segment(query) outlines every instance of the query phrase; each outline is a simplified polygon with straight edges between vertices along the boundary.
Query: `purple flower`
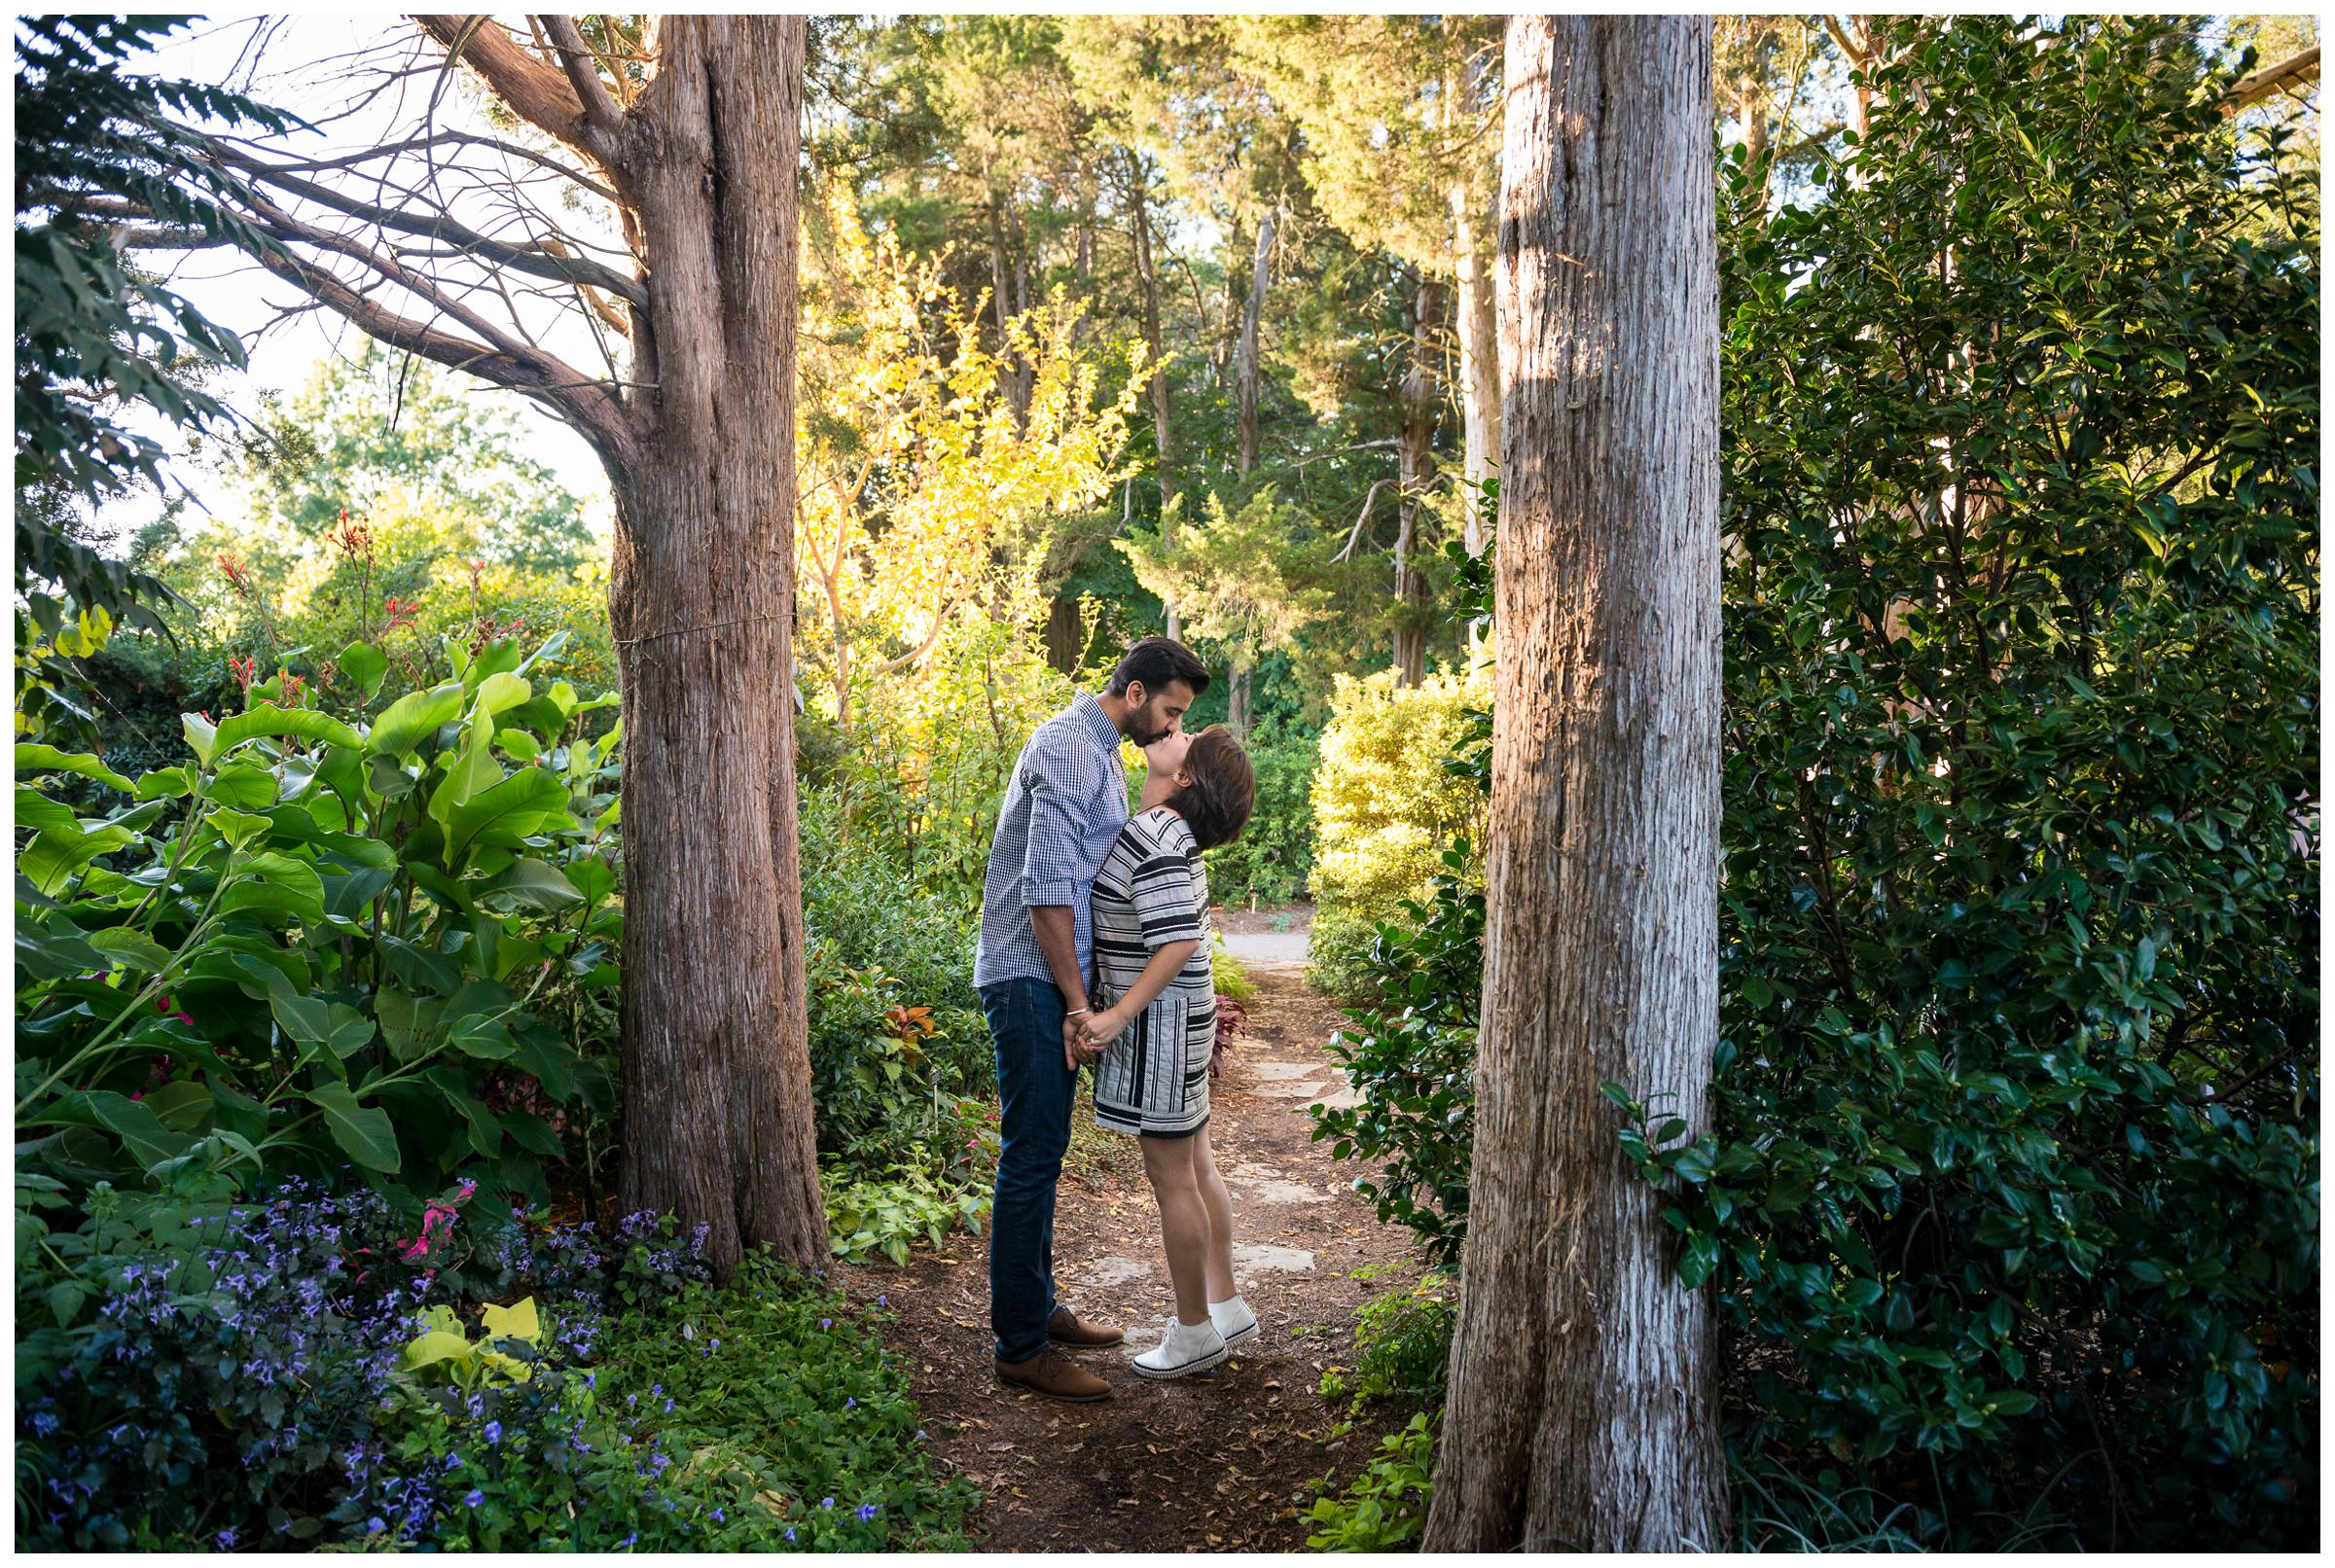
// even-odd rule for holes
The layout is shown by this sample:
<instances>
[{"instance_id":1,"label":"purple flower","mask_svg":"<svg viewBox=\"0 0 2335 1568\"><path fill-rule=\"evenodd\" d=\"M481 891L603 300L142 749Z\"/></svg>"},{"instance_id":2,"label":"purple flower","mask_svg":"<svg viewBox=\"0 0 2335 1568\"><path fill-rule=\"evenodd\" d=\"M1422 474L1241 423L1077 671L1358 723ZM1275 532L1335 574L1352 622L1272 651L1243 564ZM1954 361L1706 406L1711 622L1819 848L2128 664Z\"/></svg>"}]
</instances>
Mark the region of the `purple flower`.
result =
<instances>
[{"instance_id":1,"label":"purple flower","mask_svg":"<svg viewBox=\"0 0 2335 1568\"><path fill-rule=\"evenodd\" d=\"M888 1307L888 1296L880 1294L878 1303L880 1307Z\"/></svg>"},{"instance_id":2,"label":"purple flower","mask_svg":"<svg viewBox=\"0 0 2335 1568\"><path fill-rule=\"evenodd\" d=\"M784 1538L790 1542L794 1542L797 1538L797 1533L795 1527L789 1525L784 1532Z\"/></svg>"},{"instance_id":3,"label":"purple flower","mask_svg":"<svg viewBox=\"0 0 2335 1568\"><path fill-rule=\"evenodd\" d=\"M475 1509L484 1502L484 1494L482 1490L475 1488L466 1493L463 1500L466 1507Z\"/></svg>"},{"instance_id":4,"label":"purple flower","mask_svg":"<svg viewBox=\"0 0 2335 1568\"><path fill-rule=\"evenodd\" d=\"M500 1421L488 1421L484 1430L484 1434L487 1442L491 1444L499 1443L502 1431Z\"/></svg>"},{"instance_id":5,"label":"purple flower","mask_svg":"<svg viewBox=\"0 0 2335 1568\"><path fill-rule=\"evenodd\" d=\"M856 1402L854 1398L847 1397L844 1408L847 1410L855 1408Z\"/></svg>"},{"instance_id":6,"label":"purple flower","mask_svg":"<svg viewBox=\"0 0 2335 1568\"><path fill-rule=\"evenodd\" d=\"M854 1511L858 1518L864 1522L874 1519L878 1512L877 1506L872 1504L864 1504Z\"/></svg>"},{"instance_id":7,"label":"purple flower","mask_svg":"<svg viewBox=\"0 0 2335 1568\"><path fill-rule=\"evenodd\" d=\"M833 1509L836 1500L831 1496L822 1499L820 1505L822 1509Z\"/></svg>"},{"instance_id":8,"label":"purple flower","mask_svg":"<svg viewBox=\"0 0 2335 1568\"><path fill-rule=\"evenodd\" d=\"M819 1326L822 1330L829 1329L832 1325L832 1320L827 1318L821 1318Z\"/></svg>"},{"instance_id":9,"label":"purple flower","mask_svg":"<svg viewBox=\"0 0 2335 1568\"><path fill-rule=\"evenodd\" d=\"M712 1510L711 1516L715 1522L725 1522L725 1513L721 1508L717 1507Z\"/></svg>"},{"instance_id":10,"label":"purple flower","mask_svg":"<svg viewBox=\"0 0 2335 1568\"><path fill-rule=\"evenodd\" d=\"M368 1534L382 1532L385 1528L385 1523L379 1516L376 1515L368 1518L367 1523Z\"/></svg>"},{"instance_id":11,"label":"purple flower","mask_svg":"<svg viewBox=\"0 0 2335 1568\"><path fill-rule=\"evenodd\" d=\"M916 1434L916 1441L925 1441L926 1437L926 1432L922 1429L918 1429Z\"/></svg>"},{"instance_id":12,"label":"purple flower","mask_svg":"<svg viewBox=\"0 0 2335 1568\"><path fill-rule=\"evenodd\" d=\"M637 1531L628 1534L622 1542L618 1543L618 1550L633 1546L637 1539Z\"/></svg>"},{"instance_id":13,"label":"purple flower","mask_svg":"<svg viewBox=\"0 0 2335 1568\"><path fill-rule=\"evenodd\" d=\"M218 1532L214 1539L216 1549L223 1551L233 1550L236 1543L236 1528L231 1525Z\"/></svg>"}]
</instances>

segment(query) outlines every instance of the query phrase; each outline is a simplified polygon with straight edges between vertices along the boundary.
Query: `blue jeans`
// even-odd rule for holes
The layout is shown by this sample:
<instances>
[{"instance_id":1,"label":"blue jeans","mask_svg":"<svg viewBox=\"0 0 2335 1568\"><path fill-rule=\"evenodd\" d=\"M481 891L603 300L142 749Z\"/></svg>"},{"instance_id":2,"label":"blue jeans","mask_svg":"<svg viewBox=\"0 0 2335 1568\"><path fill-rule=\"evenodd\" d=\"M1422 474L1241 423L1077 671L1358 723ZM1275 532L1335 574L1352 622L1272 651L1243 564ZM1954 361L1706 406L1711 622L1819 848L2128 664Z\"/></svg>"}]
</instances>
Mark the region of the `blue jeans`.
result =
<instances>
[{"instance_id":1,"label":"blue jeans","mask_svg":"<svg viewBox=\"0 0 2335 1568\"><path fill-rule=\"evenodd\" d=\"M989 1237L990 1314L997 1360L1012 1364L1026 1361L1048 1347L1047 1325L1056 1307L1052 1256L1057 1189L1069 1139L1077 1078L1063 1060L1062 1030L1067 1004L1053 980L1018 978L981 987L982 1002L995 1046L1001 1099L1001 1146Z\"/></svg>"}]
</instances>

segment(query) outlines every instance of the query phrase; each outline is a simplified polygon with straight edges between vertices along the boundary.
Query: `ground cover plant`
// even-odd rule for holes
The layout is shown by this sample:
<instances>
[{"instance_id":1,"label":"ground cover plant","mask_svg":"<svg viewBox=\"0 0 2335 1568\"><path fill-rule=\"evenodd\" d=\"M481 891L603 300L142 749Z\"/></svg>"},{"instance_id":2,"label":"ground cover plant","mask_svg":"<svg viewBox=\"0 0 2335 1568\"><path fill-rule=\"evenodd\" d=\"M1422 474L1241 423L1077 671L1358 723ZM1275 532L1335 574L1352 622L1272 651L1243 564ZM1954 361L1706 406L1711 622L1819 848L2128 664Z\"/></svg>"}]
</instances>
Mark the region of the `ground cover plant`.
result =
<instances>
[{"instance_id":1,"label":"ground cover plant","mask_svg":"<svg viewBox=\"0 0 2335 1568\"><path fill-rule=\"evenodd\" d=\"M960 1545L966 1489L929 1475L902 1371L888 1363L863 1317L818 1281L757 1264L716 1289L696 1240L648 1213L610 1226L542 1226L482 1208L468 1184L428 1204L417 1226L363 1187L335 1194L295 1179L256 1201L198 1203L97 1190L87 1225L47 1238L18 1279L18 1375L17 1488L19 1539L56 1550L275 1550L303 1546L597 1550L865 1550Z\"/></svg>"}]
</instances>

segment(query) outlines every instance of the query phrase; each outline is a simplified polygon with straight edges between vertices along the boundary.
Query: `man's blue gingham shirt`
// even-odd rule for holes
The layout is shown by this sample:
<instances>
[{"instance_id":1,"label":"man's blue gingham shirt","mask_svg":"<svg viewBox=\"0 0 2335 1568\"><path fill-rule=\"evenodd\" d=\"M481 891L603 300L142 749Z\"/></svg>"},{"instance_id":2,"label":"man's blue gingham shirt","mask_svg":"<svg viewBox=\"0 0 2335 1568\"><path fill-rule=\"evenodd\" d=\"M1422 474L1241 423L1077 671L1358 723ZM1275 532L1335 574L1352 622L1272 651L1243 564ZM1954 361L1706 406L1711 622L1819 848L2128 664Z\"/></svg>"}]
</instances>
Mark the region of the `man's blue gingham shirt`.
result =
<instances>
[{"instance_id":1,"label":"man's blue gingham shirt","mask_svg":"<svg viewBox=\"0 0 2335 1568\"><path fill-rule=\"evenodd\" d=\"M1092 695L1081 692L1069 707L1040 725L1022 751L1001 810L988 869L975 982L978 987L1021 977L1052 980L1054 974L1036 941L1030 910L1034 907L1068 907L1074 911L1076 954L1082 975L1090 971L1092 954L1091 890L1103 862L1129 817L1126 775L1119 752L1120 731Z\"/></svg>"}]
</instances>

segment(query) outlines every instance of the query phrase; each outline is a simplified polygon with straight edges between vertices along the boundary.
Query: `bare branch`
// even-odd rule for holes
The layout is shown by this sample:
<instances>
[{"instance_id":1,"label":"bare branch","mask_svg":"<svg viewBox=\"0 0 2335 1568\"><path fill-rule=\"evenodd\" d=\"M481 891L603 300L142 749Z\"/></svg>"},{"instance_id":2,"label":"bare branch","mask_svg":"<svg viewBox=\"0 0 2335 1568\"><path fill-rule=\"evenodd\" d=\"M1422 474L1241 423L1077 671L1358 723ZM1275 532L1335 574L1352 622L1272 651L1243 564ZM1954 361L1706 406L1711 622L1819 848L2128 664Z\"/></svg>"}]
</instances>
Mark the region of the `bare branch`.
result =
<instances>
[{"instance_id":1,"label":"bare branch","mask_svg":"<svg viewBox=\"0 0 2335 1568\"><path fill-rule=\"evenodd\" d=\"M1361 538L1377 497L1381 490L1391 484L1399 484L1399 478L1384 478L1375 482L1368 493L1345 546L1334 559L1342 563L1348 559Z\"/></svg>"},{"instance_id":2,"label":"bare branch","mask_svg":"<svg viewBox=\"0 0 2335 1568\"><path fill-rule=\"evenodd\" d=\"M624 115L598 75L594 56L572 18L562 15L544 15L533 18L555 48L567 76L593 124L602 131L612 135L622 129Z\"/></svg>"},{"instance_id":3,"label":"bare branch","mask_svg":"<svg viewBox=\"0 0 2335 1568\"><path fill-rule=\"evenodd\" d=\"M417 15L413 19L449 51L449 58L471 67L517 117L606 165L612 160L612 141L588 116L569 79L532 56L488 18L477 16Z\"/></svg>"},{"instance_id":4,"label":"bare branch","mask_svg":"<svg viewBox=\"0 0 2335 1568\"><path fill-rule=\"evenodd\" d=\"M441 240L524 272L572 284L589 285L645 306L648 298L645 286L594 262L569 252L557 255L536 247L513 246L474 231L442 211L422 216L364 201L322 185L281 172L269 163L221 146L214 150L222 161L251 173L261 181L343 215L372 223L383 229Z\"/></svg>"},{"instance_id":5,"label":"bare branch","mask_svg":"<svg viewBox=\"0 0 2335 1568\"><path fill-rule=\"evenodd\" d=\"M269 251L256 258L272 273L289 281L375 339L544 402L613 462L630 462L634 444L631 422L602 382L578 380L561 367L566 379L548 374L541 359L518 356L477 343L397 312L325 269L287 251Z\"/></svg>"}]
</instances>

